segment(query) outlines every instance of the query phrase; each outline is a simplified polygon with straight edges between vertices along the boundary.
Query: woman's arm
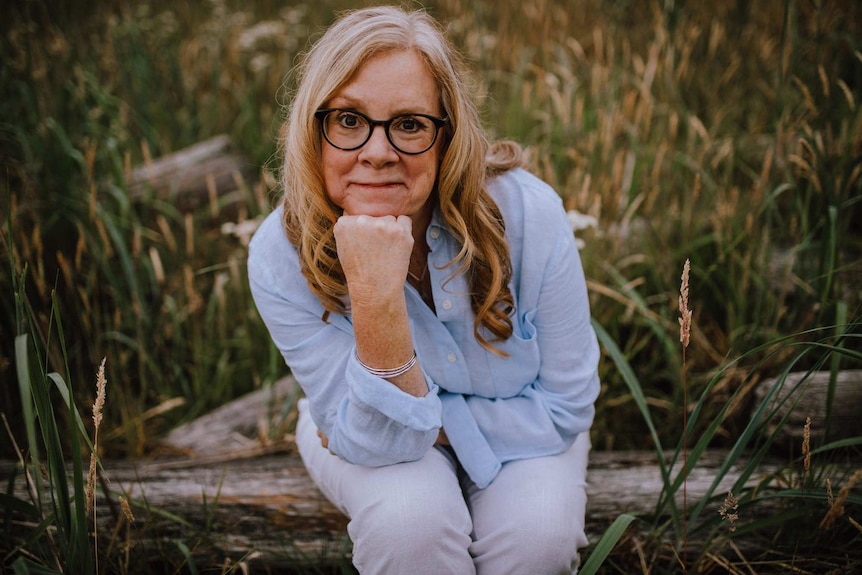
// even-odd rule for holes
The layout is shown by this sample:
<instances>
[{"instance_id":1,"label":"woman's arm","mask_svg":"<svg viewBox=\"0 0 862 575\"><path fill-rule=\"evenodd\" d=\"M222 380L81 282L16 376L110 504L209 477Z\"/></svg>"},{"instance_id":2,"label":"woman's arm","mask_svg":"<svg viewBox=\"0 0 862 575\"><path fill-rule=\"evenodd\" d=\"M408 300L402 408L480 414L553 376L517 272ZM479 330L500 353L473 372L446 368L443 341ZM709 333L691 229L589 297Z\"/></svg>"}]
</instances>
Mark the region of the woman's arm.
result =
<instances>
[{"instance_id":1,"label":"woman's arm","mask_svg":"<svg viewBox=\"0 0 862 575\"><path fill-rule=\"evenodd\" d=\"M334 228L339 257L347 282L357 353L361 362L373 368L384 369L405 365L413 356L414 350L404 293L404 286L413 245L412 222L408 216L391 217L345 216L339 218ZM418 364L405 373L387 380L405 392L415 396L424 396L429 390Z\"/></svg>"},{"instance_id":2,"label":"woman's arm","mask_svg":"<svg viewBox=\"0 0 862 575\"><path fill-rule=\"evenodd\" d=\"M251 243L248 264L248 276L255 302L272 338L308 398L312 417L318 427L328 438L330 450L349 462L372 466L411 460L421 457L436 440L441 423L437 386L427 383L421 368L412 369L426 388L422 398L405 392L391 382L372 375L359 364L356 358L357 349L353 323L349 317L331 313L326 323L322 319L324 309L319 300L310 290L301 272L296 251L286 238L281 226L280 207L261 226ZM363 361L370 365L374 358L362 356ZM404 362L400 356L393 362Z\"/></svg>"}]
</instances>

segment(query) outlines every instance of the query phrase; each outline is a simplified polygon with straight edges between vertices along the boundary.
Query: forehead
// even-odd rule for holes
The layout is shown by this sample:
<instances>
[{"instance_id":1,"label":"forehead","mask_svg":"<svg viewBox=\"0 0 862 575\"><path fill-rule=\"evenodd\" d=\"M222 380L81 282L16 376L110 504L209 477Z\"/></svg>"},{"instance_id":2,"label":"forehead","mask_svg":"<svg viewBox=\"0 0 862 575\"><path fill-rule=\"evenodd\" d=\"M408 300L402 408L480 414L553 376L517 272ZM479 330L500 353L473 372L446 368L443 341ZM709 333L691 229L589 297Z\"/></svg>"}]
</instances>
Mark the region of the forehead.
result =
<instances>
[{"instance_id":1,"label":"forehead","mask_svg":"<svg viewBox=\"0 0 862 575\"><path fill-rule=\"evenodd\" d=\"M347 82L336 91L327 103L328 107L350 107L372 114L391 114L410 111L434 114L439 113L439 102L440 98L438 85L423 57L415 50L393 50L374 55L365 62Z\"/></svg>"}]
</instances>

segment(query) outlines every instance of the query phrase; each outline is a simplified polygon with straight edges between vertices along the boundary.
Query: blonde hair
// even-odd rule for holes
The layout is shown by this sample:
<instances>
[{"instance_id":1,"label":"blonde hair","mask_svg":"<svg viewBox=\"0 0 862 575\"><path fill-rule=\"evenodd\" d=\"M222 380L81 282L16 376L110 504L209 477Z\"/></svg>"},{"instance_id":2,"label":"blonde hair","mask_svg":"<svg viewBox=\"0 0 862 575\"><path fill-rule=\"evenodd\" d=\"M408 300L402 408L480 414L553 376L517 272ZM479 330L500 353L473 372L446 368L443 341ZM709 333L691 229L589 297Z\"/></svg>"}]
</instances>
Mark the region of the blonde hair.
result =
<instances>
[{"instance_id":1,"label":"blonde hair","mask_svg":"<svg viewBox=\"0 0 862 575\"><path fill-rule=\"evenodd\" d=\"M511 262L501 213L485 188L485 179L523 163L520 146L507 141L490 147L471 95L466 66L435 20L422 11L408 11L394 7L376 7L346 12L319 39L296 67L297 90L289 108L288 120L282 129L284 208L284 224L288 239L298 248L302 271L311 289L320 299L327 313L345 313L348 291L336 250L333 227L342 210L325 194L321 163L321 135L314 115L372 56L391 50L415 50L424 60L439 87L441 104L449 121L441 133L443 144L436 194L441 215L462 246L450 264L455 274L466 273L470 288L475 337L485 348L500 354L491 344L511 337L514 301L508 286L511 276Z\"/></svg>"}]
</instances>

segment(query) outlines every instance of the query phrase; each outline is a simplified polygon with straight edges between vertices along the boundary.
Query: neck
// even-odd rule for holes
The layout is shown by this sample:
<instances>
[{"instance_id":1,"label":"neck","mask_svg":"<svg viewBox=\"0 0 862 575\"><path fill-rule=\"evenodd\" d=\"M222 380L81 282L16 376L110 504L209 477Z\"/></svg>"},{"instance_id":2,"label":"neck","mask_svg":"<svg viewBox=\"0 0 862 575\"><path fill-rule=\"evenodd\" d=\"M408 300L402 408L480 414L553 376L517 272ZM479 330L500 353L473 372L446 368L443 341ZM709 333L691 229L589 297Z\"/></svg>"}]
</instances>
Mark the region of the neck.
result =
<instances>
[{"instance_id":1,"label":"neck","mask_svg":"<svg viewBox=\"0 0 862 575\"><path fill-rule=\"evenodd\" d=\"M414 239L414 252L416 252L418 247L424 247L423 254L427 254L427 244L425 238L425 234L431 221L436 200L436 194L432 194L423 206L421 210L412 216L412 232Z\"/></svg>"}]
</instances>

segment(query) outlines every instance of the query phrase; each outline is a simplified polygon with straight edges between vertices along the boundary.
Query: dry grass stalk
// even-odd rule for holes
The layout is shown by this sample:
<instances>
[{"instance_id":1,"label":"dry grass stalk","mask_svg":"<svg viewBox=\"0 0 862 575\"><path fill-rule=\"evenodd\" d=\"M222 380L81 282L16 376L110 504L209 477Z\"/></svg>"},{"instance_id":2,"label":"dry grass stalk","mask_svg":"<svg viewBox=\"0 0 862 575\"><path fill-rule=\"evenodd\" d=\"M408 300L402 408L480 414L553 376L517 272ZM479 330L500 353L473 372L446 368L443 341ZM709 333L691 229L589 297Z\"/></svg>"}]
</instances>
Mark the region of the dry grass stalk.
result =
<instances>
[{"instance_id":1,"label":"dry grass stalk","mask_svg":"<svg viewBox=\"0 0 862 575\"><path fill-rule=\"evenodd\" d=\"M119 500L123 514L129 523L134 523L135 519L127 499L123 496L119 496Z\"/></svg>"},{"instance_id":2,"label":"dry grass stalk","mask_svg":"<svg viewBox=\"0 0 862 575\"><path fill-rule=\"evenodd\" d=\"M157 249L153 246L151 246L148 252L153 268L153 272L156 280L159 285L164 284L166 275L165 277L164 267Z\"/></svg>"},{"instance_id":3,"label":"dry grass stalk","mask_svg":"<svg viewBox=\"0 0 862 575\"><path fill-rule=\"evenodd\" d=\"M97 392L93 407L94 437L86 488L86 510L88 515L91 509L93 514L94 548L94 555L96 562L96 572L99 573L98 560L98 538L96 522L95 495L95 484L97 472L98 433L103 417L103 412L106 395L106 386L107 382L105 374L106 356L102 361L97 372Z\"/></svg>"},{"instance_id":4,"label":"dry grass stalk","mask_svg":"<svg viewBox=\"0 0 862 575\"><path fill-rule=\"evenodd\" d=\"M843 504L849 494L850 489L858 482L862 479L862 469L859 469L853 474L834 500L830 505L830 507L820 524L820 529L828 529L833 524L835 520L844 515L845 509ZM827 482L829 498L831 501L831 484Z\"/></svg>"},{"instance_id":5,"label":"dry grass stalk","mask_svg":"<svg viewBox=\"0 0 862 575\"><path fill-rule=\"evenodd\" d=\"M86 491L86 505L87 515L93 508L95 484L97 472L97 458L96 453L98 449L98 433L103 417L103 410L105 401L106 389L105 366L106 358L103 358L97 373L97 393L93 408L94 435L93 450L91 454Z\"/></svg>"},{"instance_id":6,"label":"dry grass stalk","mask_svg":"<svg viewBox=\"0 0 862 575\"><path fill-rule=\"evenodd\" d=\"M679 300L679 304L680 316L679 320L680 330L680 340L684 349L687 348L690 340L692 312L689 308L689 282L690 260L686 259L682 276L682 281Z\"/></svg>"},{"instance_id":7,"label":"dry grass stalk","mask_svg":"<svg viewBox=\"0 0 862 575\"><path fill-rule=\"evenodd\" d=\"M194 225L194 216L190 213L185 213L185 232L186 240L185 245L186 255L190 257L194 255L195 248L194 247L195 243L194 240L195 236Z\"/></svg>"},{"instance_id":8,"label":"dry grass stalk","mask_svg":"<svg viewBox=\"0 0 862 575\"><path fill-rule=\"evenodd\" d=\"M679 321L680 327L680 341L683 347L682 352L683 415L683 439L682 443L683 455L683 557L686 553L687 543L687 416L688 409L687 404L686 353L690 338L692 313L689 307L689 285L690 261L687 257L681 278L681 285L679 301L680 315ZM683 573L687 570L683 563Z\"/></svg>"},{"instance_id":9,"label":"dry grass stalk","mask_svg":"<svg viewBox=\"0 0 862 575\"><path fill-rule=\"evenodd\" d=\"M95 484L97 472L97 461L95 452L91 452L89 468L87 479L86 498L86 514L89 514L92 509L93 509Z\"/></svg>"},{"instance_id":10,"label":"dry grass stalk","mask_svg":"<svg viewBox=\"0 0 862 575\"><path fill-rule=\"evenodd\" d=\"M807 473L810 468L811 459L810 446L810 440L811 418L806 416L806 421L803 432L803 438L802 451L804 459L804 472Z\"/></svg>"},{"instance_id":11,"label":"dry grass stalk","mask_svg":"<svg viewBox=\"0 0 862 575\"><path fill-rule=\"evenodd\" d=\"M727 521L731 532L736 530L735 522L739 519L738 510L738 500L731 491L728 491L727 495L723 503L719 509L719 513L723 521Z\"/></svg>"}]
</instances>

